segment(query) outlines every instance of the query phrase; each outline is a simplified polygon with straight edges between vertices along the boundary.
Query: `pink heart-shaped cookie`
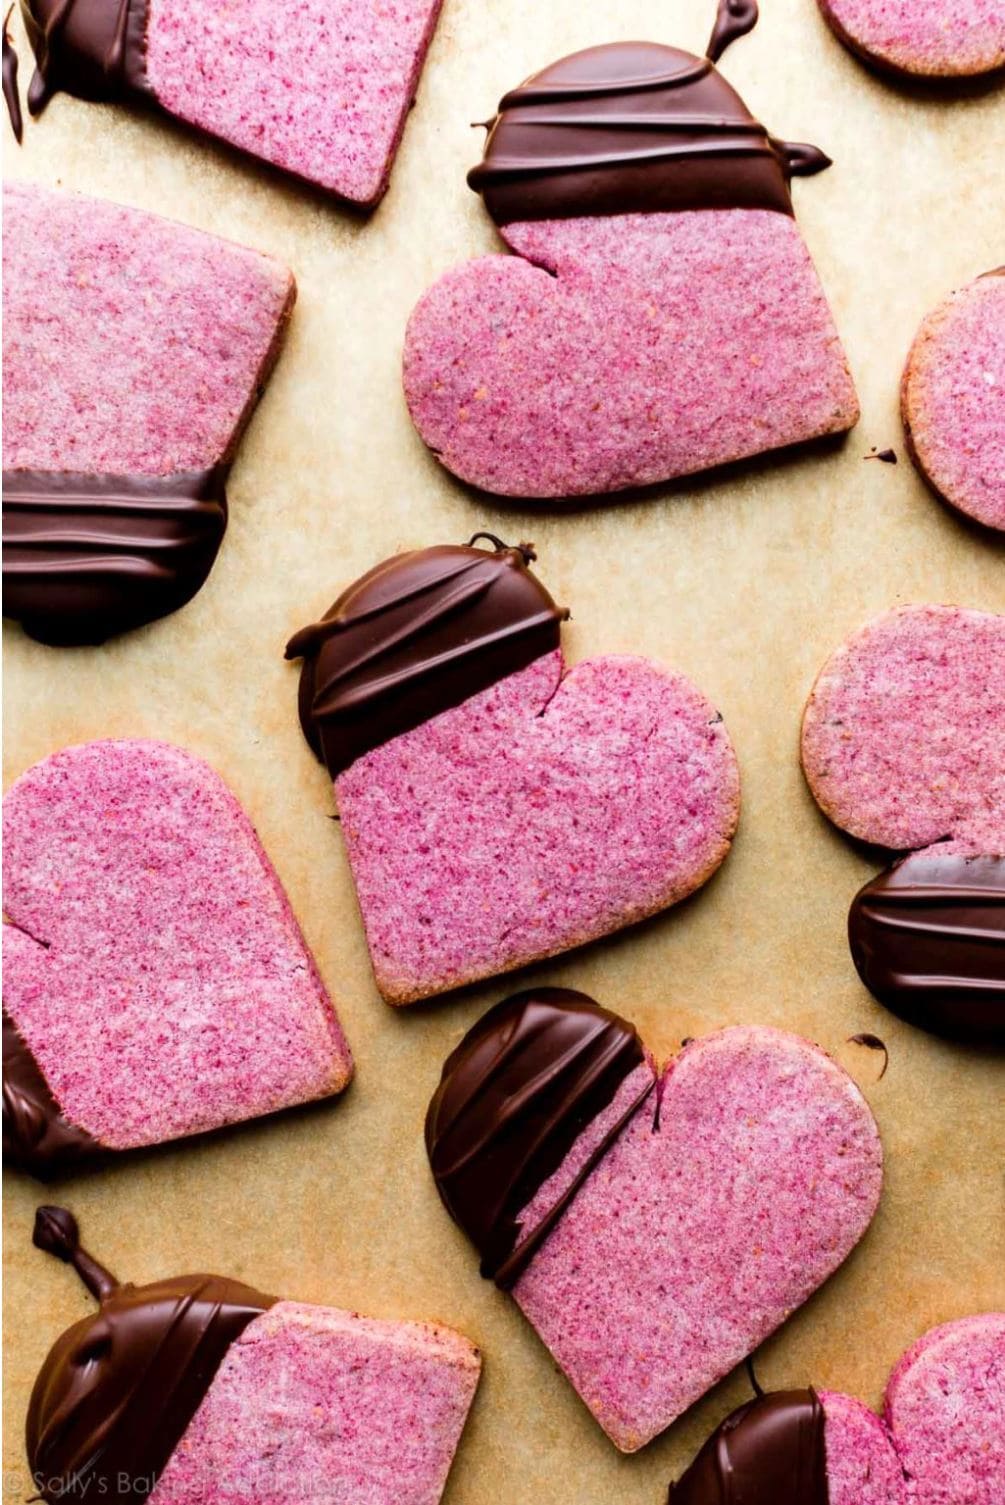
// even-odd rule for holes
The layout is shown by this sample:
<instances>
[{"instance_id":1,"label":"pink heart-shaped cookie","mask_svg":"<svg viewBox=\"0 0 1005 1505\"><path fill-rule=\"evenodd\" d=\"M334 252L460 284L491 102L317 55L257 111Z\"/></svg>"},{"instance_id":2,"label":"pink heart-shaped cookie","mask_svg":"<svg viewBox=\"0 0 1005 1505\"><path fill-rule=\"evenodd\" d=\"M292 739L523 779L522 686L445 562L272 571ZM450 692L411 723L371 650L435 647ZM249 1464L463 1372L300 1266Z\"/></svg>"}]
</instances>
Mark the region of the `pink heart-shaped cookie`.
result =
<instances>
[{"instance_id":1,"label":"pink heart-shaped cookie","mask_svg":"<svg viewBox=\"0 0 1005 1505\"><path fill-rule=\"evenodd\" d=\"M57 1173L83 1155L131 1149L205 1131L339 1092L351 1077L352 1061L335 1013L277 876L242 809L217 774L199 759L177 747L151 741L105 741L71 747L32 767L3 799L4 877L4 1138L5 1156L39 1175Z\"/></svg>"},{"instance_id":2,"label":"pink heart-shaped cookie","mask_svg":"<svg viewBox=\"0 0 1005 1505\"><path fill-rule=\"evenodd\" d=\"M970 1041L1005 1043L1005 616L948 606L920 605L900 607L873 620L832 655L819 674L806 708L802 734L802 765L813 794L829 819L856 838L909 855L862 889L851 905L849 932L853 957L866 986L893 1011L931 1031Z\"/></svg>"},{"instance_id":3,"label":"pink heart-shaped cookie","mask_svg":"<svg viewBox=\"0 0 1005 1505\"><path fill-rule=\"evenodd\" d=\"M514 257L484 257L451 270L423 296L409 320L404 353L404 391L418 433L446 467L463 480L493 493L531 498L596 494L647 485L850 428L858 419L858 400L824 294L793 216L788 179L829 165L822 152L771 137L713 66L730 39L753 25L758 8L748 0L724 0L707 59L652 43L620 43L575 54L543 70L504 98L488 136L484 162L469 175Z\"/></svg>"},{"instance_id":4,"label":"pink heart-shaped cookie","mask_svg":"<svg viewBox=\"0 0 1005 1505\"><path fill-rule=\"evenodd\" d=\"M449 1057L427 1117L426 1134L431 1166L446 1207L483 1253L482 1272L513 1288L513 1296L591 1411L619 1448L633 1452L662 1431L807 1300L850 1253L872 1220L882 1187L882 1151L874 1119L858 1088L839 1066L810 1042L767 1028L730 1028L688 1044L659 1076L630 1025L580 994L548 988L510 998L487 1013Z\"/></svg>"},{"instance_id":5,"label":"pink heart-shaped cookie","mask_svg":"<svg viewBox=\"0 0 1005 1505\"><path fill-rule=\"evenodd\" d=\"M721 716L688 679L644 658L608 657L587 660L565 673L558 639L562 613L526 566L533 551L504 547L438 547L392 558L347 589L322 621L295 636L287 655L305 657L301 681L301 718L306 734L334 776L341 821L378 987L388 1003L405 1004L566 950L633 923L682 899L706 881L728 853L739 811L737 762Z\"/></svg>"},{"instance_id":6,"label":"pink heart-shaped cookie","mask_svg":"<svg viewBox=\"0 0 1005 1505\"><path fill-rule=\"evenodd\" d=\"M951 1322L924 1335L900 1361L887 1386L884 1420L854 1397L833 1392L793 1391L761 1394L725 1418L670 1494L671 1505L720 1505L724 1499L750 1505L774 1505L790 1500L800 1505L1000 1505L1005 1495L1005 1313L990 1313Z\"/></svg>"}]
</instances>

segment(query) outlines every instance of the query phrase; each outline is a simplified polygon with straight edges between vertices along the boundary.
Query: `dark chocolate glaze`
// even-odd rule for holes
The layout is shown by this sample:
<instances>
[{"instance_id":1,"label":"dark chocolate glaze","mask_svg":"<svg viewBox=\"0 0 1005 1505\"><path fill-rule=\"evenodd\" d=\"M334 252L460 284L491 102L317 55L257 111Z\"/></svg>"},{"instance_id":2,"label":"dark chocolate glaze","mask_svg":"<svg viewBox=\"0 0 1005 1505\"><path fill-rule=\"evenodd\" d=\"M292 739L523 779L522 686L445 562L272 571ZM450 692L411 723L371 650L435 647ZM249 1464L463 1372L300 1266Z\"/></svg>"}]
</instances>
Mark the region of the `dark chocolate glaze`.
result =
<instances>
[{"instance_id":1,"label":"dark chocolate glaze","mask_svg":"<svg viewBox=\"0 0 1005 1505\"><path fill-rule=\"evenodd\" d=\"M458 704L560 646L560 624L567 616L527 567L536 556L528 544L511 549L489 534L493 552L469 546L439 546L396 556L365 574L340 596L321 621L298 632L286 646L287 659L303 658L299 697L300 718L305 737L334 778L363 754Z\"/></svg>"},{"instance_id":2,"label":"dark chocolate glaze","mask_svg":"<svg viewBox=\"0 0 1005 1505\"><path fill-rule=\"evenodd\" d=\"M716 63L731 44L752 30L757 23L759 15L757 0L720 0L712 34L705 54L711 62Z\"/></svg>"},{"instance_id":3,"label":"dark chocolate glaze","mask_svg":"<svg viewBox=\"0 0 1005 1505\"><path fill-rule=\"evenodd\" d=\"M12 4L5 17L2 30L2 81L3 95L13 132L18 143L21 143L23 135L23 120L18 89L18 57L10 37L8 28L11 14L14 8Z\"/></svg>"},{"instance_id":4,"label":"dark chocolate glaze","mask_svg":"<svg viewBox=\"0 0 1005 1505\"><path fill-rule=\"evenodd\" d=\"M581 1133L613 1100L625 1079L647 1060L634 1026L579 992L546 987L516 995L491 1008L447 1059L426 1119L425 1140L434 1179L447 1211L481 1252L481 1274L505 1287L514 1283L587 1176L655 1087L654 1077L605 1136L567 1190L534 1228L525 1232L518 1221L521 1211L561 1164Z\"/></svg>"},{"instance_id":5,"label":"dark chocolate glaze","mask_svg":"<svg viewBox=\"0 0 1005 1505\"><path fill-rule=\"evenodd\" d=\"M225 467L164 477L96 475L20 470L3 472L3 558L4 614L20 620L28 633L42 642L59 645L95 643L173 612L194 596L208 577L226 529Z\"/></svg>"},{"instance_id":6,"label":"dark chocolate glaze","mask_svg":"<svg viewBox=\"0 0 1005 1505\"><path fill-rule=\"evenodd\" d=\"M81 1162L106 1153L106 1148L84 1130L71 1123L63 1114L31 1050L17 1029L11 1015L3 1008L3 1082L2 1133L4 1162L44 1180L63 1173Z\"/></svg>"},{"instance_id":7,"label":"dark chocolate glaze","mask_svg":"<svg viewBox=\"0 0 1005 1505\"><path fill-rule=\"evenodd\" d=\"M877 1035L867 1032L862 1032L849 1037L849 1043L857 1044L875 1052L881 1052L884 1058L882 1067L880 1071L878 1081L886 1075L889 1065L889 1051L884 1041Z\"/></svg>"},{"instance_id":8,"label":"dark chocolate glaze","mask_svg":"<svg viewBox=\"0 0 1005 1505\"><path fill-rule=\"evenodd\" d=\"M1005 856L967 856L926 852L905 859L866 884L852 901L848 924L851 952L864 985L891 1010L909 1022L940 1035L976 1043L1005 1045Z\"/></svg>"},{"instance_id":9,"label":"dark chocolate glaze","mask_svg":"<svg viewBox=\"0 0 1005 1505\"><path fill-rule=\"evenodd\" d=\"M274 1304L274 1299L234 1281L211 1275L182 1276L139 1287L120 1283L80 1248L76 1220L62 1208L38 1208L34 1237L37 1246L73 1265L100 1303L99 1312L71 1326L54 1344L34 1384L26 1422L26 1445L35 1488L46 1502L98 1499L120 1502L146 1499L199 1406L229 1348L254 1318Z\"/></svg>"},{"instance_id":10,"label":"dark chocolate glaze","mask_svg":"<svg viewBox=\"0 0 1005 1505\"><path fill-rule=\"evenodd\" d=\"M669 1505L829 1505L825 1444L825 1416L820 1400L813 1390L769 1393L747 1403L727 1417L713 1433L680 1481L669 1490Z\"/></svg>"},{"instance_id":11,"label":"dark chocolate glaze","mask_svg":"<svg viewBox=\"0 0 1005 1505\"><path fill-rule=\"evenodd\" d=\"M868 460L876 460L886 464L896 465L898 461L896 453L892 448L887 448L877 451L875 450L864 458Z\"/></svg>"},{"instance_id":12,"label":"dark chocolate glaze","mask_svg":"<svg viewBox=\"0 0 1005 1505\"><path fill-rule=\"evenodd\" d=\"M148 0L21 0L22 11L37 66L27 94L31 116L38 116L55 93L62 91L87 100L112 101L133 97L152 98L146 78L145 57Z\"/></svg>"},{"instance_id":13,"label":"dark chocolate glaze","mask_svg":"<svg viewBox=\"0 0 1005 1505\"><path fill-rule=\"evenodd\" d=\"M692 209L751 208L793 214L789 185L791 175L810 175L830 165L818 148L773 139L710 61L657 43L625 42L583 50L550 66L504 97L487 136L483 161L468 174L469 186L483 194L488 212L499 226L516 221ZM744 21L751 21L748 7L740 5Z\"/></svg>"}]
</instances>

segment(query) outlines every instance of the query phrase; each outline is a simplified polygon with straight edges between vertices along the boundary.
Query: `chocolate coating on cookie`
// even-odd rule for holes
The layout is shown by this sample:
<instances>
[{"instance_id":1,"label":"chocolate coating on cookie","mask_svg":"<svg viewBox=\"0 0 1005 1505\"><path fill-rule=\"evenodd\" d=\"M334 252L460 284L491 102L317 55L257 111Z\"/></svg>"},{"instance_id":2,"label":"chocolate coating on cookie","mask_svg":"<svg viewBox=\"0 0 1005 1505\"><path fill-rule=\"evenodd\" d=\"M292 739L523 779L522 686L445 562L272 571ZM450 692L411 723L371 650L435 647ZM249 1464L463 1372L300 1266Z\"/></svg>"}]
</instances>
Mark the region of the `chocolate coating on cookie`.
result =
<instances>
[{"instance_id":1,"label":"chocolate coating on cookie","mask_svg":"<svg viewBox=\"0 0 1005 1505\"><path fill-rule=\"evenodd\" d=\"M30 636L52 645L92 644L174 612L194 596L206 580L227 527L225 466L164 477L96 475L28 470L3 472L3 558L4 614L21 622Z\"/></svg>"},{"instance_id":2,"label":"chocolate coating on cookie","mask_svg":"<svg viewBox=\"0 0 1005 1505\"><path fill-rule=\"evenodd\" d=\"M652 1080L607 1133L572 1183L535 1228L523 1231L518 1217L542 1185L557 1170L581 1133L612 1102L625 1079L647 1060L633 1025L577 991L547 988L517 994L492 1008L469 1032L447 1060L427 1114L425 1132L427 1152L440 1196L452 1218L472 1240L482 1256L481 1273L504 1287L513 1284L577 1190L611 1143L653 1090Z\"/></svg>"},{"instance_id":3,"label":"chocolate coating on cookie","mask_svg":"<svg viewBox=\"0 0 1005 1505\"><path fill-rule=\"evenodd\" d=\"M22 0L22 10L37 67L27 94L30 114L38 116L55 93L62 91L87 100L110 101L151 94L146 79L145 56L148 0Z\"/></svg>"},{"instance_id":4,"label":"chocolate coating on cookie","mask_svg":"<svg viewBox=\"0 0 1005 1505\"><path fill-rule=\"evenodd\" d=\"M915 854L867 883L854 898L849 915L849 940L854 962L866 987L891 1010L909 1022L943 1036L978 1043L1005 1046L1005 857L934 853Z\"/></svg>"},{"instance_id":5,"label":"chocolate coating on cookie","mask_svg":"<svg viewBox=\"0 0 1005 1505\"><path fill-rule=\"evenodd\" d=\"M86 1131L73 1124L64 1116L32 1052L5 1007L3 1011L3 1044L2 1137L4 1163L25 1170L43 1181L58 1175L80 1163L107 1153L106 1149Z\"/></svg>"},{"instance_id":6,"label":"chocolate coating on cookie","mask_svg":"<svg viewBox=\"0 0 1005 1505\"><path fill-rule=\"evenodd\" d=\"M35 1245L72 1264L100 1304L99 1312L69 1327L49 1352L33 1388L26 1423L26 1441L30 1467L39 1496L48 1502L99 1498L114 1501L140 1501L148 1496L203 1399L230 1346L254 1318L274 1304L274 1299L234 1281L210 1275L183 1276L139 1287L120 1283L80 1247L76 1220L65 1209L41 1207L36 1214Z\"/></svg>"},{"instance_id":7,"label":"chocolate coating on cookie","mask_svg":"<svg viewBox=\"0 0 1005 1505\"><path fill-rule=\"evenodd\" d=\"M468 176L469 185L481 194L496 224L542 219L699 209L761 208L791 215L790 177L815 173L829 165L829 159L815 147L778 141L759 123L710 60L655 43L625 42L583 50L549 66L503 98L488 133L483 160Z\"/></svg>"},{"instance_id":8,"label":"chocolate coating on cookie","mask_svg":"<svg viewBox=\"0 0 1005 1505\"><path fill-rule=\"evenodd\" d=\"M439 546L396 556L367 573L340 596L321 621L298 632L287 645L286 658L303 658L299 699L300 720L306 739L335 778L363 754L440 714L559 647L561 623L567 616L527 567L536 556L527 544L511 549L492 537L493 551L467 546Z\"/></svg>"},{"instance_id":9,"label":"chocolate coating on cookie","mask_svg":"<svg viewBox=\"0 0 1005 1505\"><path fill-rule=\"evenodd\" d=\"M669 1505L791 1505L829 1505L825 1444L825 1416L820 1400L813 1390L770 1393L759 1397L730 1414L713 1433L680 1481L670 1489Z\"/></svg>"}]
</instances>

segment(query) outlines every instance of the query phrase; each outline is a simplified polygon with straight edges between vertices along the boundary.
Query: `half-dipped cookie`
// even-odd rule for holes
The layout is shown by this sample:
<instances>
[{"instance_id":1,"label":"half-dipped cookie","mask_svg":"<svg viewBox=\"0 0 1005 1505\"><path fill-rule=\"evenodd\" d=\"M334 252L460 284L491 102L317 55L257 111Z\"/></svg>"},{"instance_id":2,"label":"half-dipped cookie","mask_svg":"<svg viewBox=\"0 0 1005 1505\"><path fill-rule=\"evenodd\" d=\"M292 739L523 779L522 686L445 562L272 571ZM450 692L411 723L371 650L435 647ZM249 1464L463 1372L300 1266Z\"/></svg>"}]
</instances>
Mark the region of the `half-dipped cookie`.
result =
<instances>
[{"instance_id":1,"label":"half-dipped cookie","mask_svg":"<svg viewBox=\"0 0 1005 1505\"><path fill-rule=\"evenodd\" d=\"M273 258L131 208L15 182L4 187L3 288L3 610L43 643L92 644L175 611L194 596L209 575L227 525L226 479L237 445L278 354L296 293L292 273Z\"/></svg>"},{"instance_id":2,"label":"half-dipped cookie","mask_svg":"<svg viewBox=\"0 0 1005 1505\"><path fill-rule=\"evenodd\" d=\"M331 1505L435 1505L440 1500L480 1375L479 1351L459 1333L433 1324L374 1320L334 1308L278 1299L227 1278L201 1274L160 1279L146 1286L120 1282L81 1247L75 1218L62 1207L38 1208L33 1242L73 1267L99 1304L98 1311L69 1327L55 1343L36 1378L26 1420L26 1448L36 1495L49 1504L98 1498L184 1505L231 1499L266 1505L307 1497Z\"/></svg>"},{"instance_id":3,"label":"half-dipped cookie","mask_svg":"<svg viewBox=\"0 0 1005 1505\"><path fill-rule=\"evenodd\" d=\"M534 551L479 534L468 546L438 546L394 556L348 587L321 620L293 636L286 656L301 659L300 716L307 740L333 776L341 823L378 987L389 1003L406 1004L583 944L670 906L702 886L728 853L738 816L739 778L735 755L720 714L690 681L648 658L597 656L566 670L559 641L564 612L530 569Z\"/></svg>"},{"instance_id":4,"label":"half-dipped cookie","mask_svg":"<svg viewBox=\"0 0 1005 1505\"><path fill-rule=\"evenodd\" d=\"M768 1028L734 1027L692 1041L659 1072L629 1022L580 993L542 988L514 996L487 1012L448 1058L427 1115L426 1140L432 1172L446 1209L480 1251L482 1273L508 1289L609 1438L626 1453L642 1447L670 1424L782 1323L833 1273L861 1239L879 1202L883 1157L876 1124L857 1086L834 1061L806 1040Z\"/></svg>"},{"instance_id":5,"label":"half-dipped cookie","mask_svg":"<svg viewBox=\"0 0 1005 1505\"><path fill-rule=\"evenodd\" d=\"M779 140L763 126L716 67L720 56L758 18L755 0L722 0L706 57L652 42L620 42L587 49L553 63L504 96L489 127L483 160L468 176L513 256L488 255L453 268L425 293L408 321L404 356L404 389L414 425L439 462L461 479L488 492L531 499L602 494L651 484L849 429L859 417L856 394L830 309L795 219L789 182L830 165L817 147Z\"/></svg>"},{"instance_id":6,"label":"half-dipped cookie","mask_svg":"<svg viewBox=\"0 0 1005 1505\"><path fill-rule=\"evenodd\" d=\"M833 654L820 672L804 714L801 761L812 792L826 815L855 838L905 855L884 874L866 884L852 903L848 924L852 954L863 981L879 1000L909 1021L935 1033L977 1043L1005 1044L1005 616L948 606L906 606L877 617Z\"/></svg>"}]
</instances>

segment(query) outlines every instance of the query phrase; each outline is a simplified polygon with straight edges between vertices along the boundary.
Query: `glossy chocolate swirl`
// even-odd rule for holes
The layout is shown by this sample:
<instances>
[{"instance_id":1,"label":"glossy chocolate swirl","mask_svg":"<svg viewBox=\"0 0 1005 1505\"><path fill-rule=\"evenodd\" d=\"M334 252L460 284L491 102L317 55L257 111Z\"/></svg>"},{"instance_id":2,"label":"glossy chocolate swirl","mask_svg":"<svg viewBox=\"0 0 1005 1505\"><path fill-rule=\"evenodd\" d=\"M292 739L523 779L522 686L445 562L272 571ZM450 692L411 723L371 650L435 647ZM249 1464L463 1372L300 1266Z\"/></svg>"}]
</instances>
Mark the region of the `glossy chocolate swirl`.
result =
<instances>
[{"instance_id":1,"label":"glossy chocolate swirl","mask_svg":"<svg viewBox=\"0 0 1005 1505\"><path fill-rule=\"evenodd\" d=\"M483 160L468 176L469 185L483 196L489 213L499 226L516 221L693 209L750 208L793 214L789 185L790 176L815 174L830 164L818 148L774 140L709 61L656 43L626 42L584 50L553 64L504 97L489 130Z\"/></svg>"},{"instance_id":2,"label":"glossy chocolate swirl","mask_svg":"<svg viewBox=\"0 0 1005 1505\"><path fill-rule=\"evenodd\" d=\"M755 1399L728 1416L713 1433L681 1480L669 1490L669 1505L829 1505L825 1444L825 1416L820 1400L813 1390L771 1393Z\"/></svg>"},{"instance_id":3,"label":"glossy chocolate swirl","mask_svg":"<svg viewBox=\"0 0 1005 1505\"><path fill-rule=\"evenodd\" d=\"M2 1133L4 1162L45 1180L62 1173L78 1164L107 1152L99 1142L64 1116L31 1050L17 1029L8 1011L3 1009L3 1084Z\"/></svg>"},{"instance_id":4,"label":"glossy chocolate swirl","mask_svg":"<svg viewBox=\"0 0 1005 1505\"><path fill-rule=\"evenodd\" d=\"M906 1021L949 1038L1005 1047L1005 857L944 854L933 851L910 856L865 885L852 902L848 923L851 952L862 981L874 996Z\"/></svg>"},{"instance_id":5,"label":"glossy chocolate swirl","mask_svg":"<svg viewBox=\"0 0 1005 1505\"><path fill-rule=\"evenodd\" d=\"M426 1117L425 1139L432 1172L445 1207L482 1254L481 1273L503 1287L513 1284L594 1166L655 1087L654 1078L608 1131L571 1184L535 1228L524 1233L518 1217L542 1185L556 1172L581 1133L613 1100L625 1079L647 1060L634 1026L577 991L546 988L515 995L492 1008L469 1032L447 1060Z\"/></svg>"},{"instance_id":6,"label":"glossy chocolate swirl","mask_svg":"<svg viewBox=\"0 0 1005 1505\"><path fill-rule=\"evenodd\" d=\"M55 1342L33 1387L26 1424L27 1451L36 1491L47 1502L96 1499L133 1502L147 1498L198 1408L228 1350L252 1320L273 1305L275 1300L239 1283L211 1275L183 1276L139 1287L120 1283L80 1248L76 1221L64 1208L38 1208L33 1242L73 1266L101 1304L98 1313L73 1325Z\"/></svg>"},{"instance_id":7,"label":"glossy chocolate swirl","mask_svg":"<svg viewBox=\"0 0 1005 1505\"><path fill-rule=\"evenodd\" d=\"M145 66L148 0L20 0L26 28L37 63L28 94L29 113L39 115L56 92L63 91L87 100L110 101L149 95Z\"/></svg>"},{"instance_id":8,"label":"glossy chocolate swirl","mask_svg":"<svg viewBox=\"0 0 1005 1505\"><path fill-rule=\"evenodd\" d=\"M12 4L5 17L2 28L2 86L4 100L15 139L20 144L23 137L23 121L18 88L18 57L10 37L8 28L11 14L14 8Z\"/></svg>"},{"instance_id":9,"label":"glossy chocolate swirl","mask_svg":"<svg viewBox=\"0 0 1005 1505\"><path fill-rule=\"evenodd\" d=\"M3 472L3 558L4 614L20 621L31 637L53 645L98 643L114 634L148 623L179 608L194 596L207 579L226 529L225 466L170 476L103 476L23 470Z\"/></svg>"},{"instance_id":10,"label":"glossy chocolate swirl","mask_svg":"<svg viewBox=\"0 0 1005 1505\"><path fill-rule=\"evenodd\" d=\"M335 778L362 754L446 711L560 646L560 624L567 616L527 567L536 556L528 544L512 549L490 535L478 534L468 546L438 546L393 557L363 576L340 596L321 621L296 633L286 648L287 659L303 658L299 697L300 723L310 745ZM472 547L482 537L494 544L493 551Z\"/></svg>"}]
</instances>

